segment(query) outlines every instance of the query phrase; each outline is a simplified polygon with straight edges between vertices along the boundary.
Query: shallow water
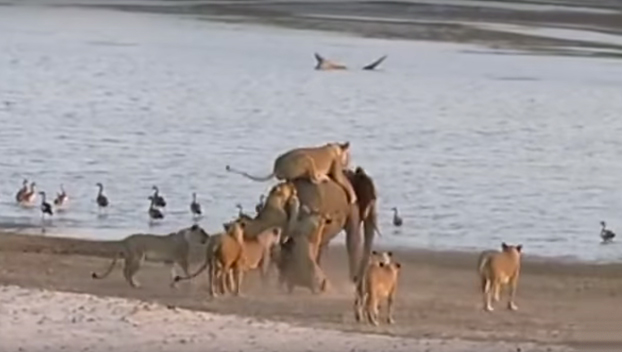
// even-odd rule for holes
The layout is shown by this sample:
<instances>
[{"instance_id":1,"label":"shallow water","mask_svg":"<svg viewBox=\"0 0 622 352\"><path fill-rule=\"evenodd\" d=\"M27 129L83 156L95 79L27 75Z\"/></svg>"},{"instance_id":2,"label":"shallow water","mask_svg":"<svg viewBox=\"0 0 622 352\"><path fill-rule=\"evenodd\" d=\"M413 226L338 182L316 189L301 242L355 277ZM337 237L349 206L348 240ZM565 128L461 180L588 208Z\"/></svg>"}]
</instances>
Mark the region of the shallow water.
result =
<instances>
[{"instance_id":1,"label":"shallow water","mask_svg":"<svg viewBox=\"0 0 622 352\"><path fill-rule=\"evenodd\" d=\"M211 232L235 215L238 201L251 211L259 195L274 183L258 183L224 172L227 162L256 174L268 174L274 157L288 148L347 140L352 142L354 164L364 166L377 182L383 236L380 243L443 249L495 248L502 241L523 243L528 253L602 260L621 260L620 245L599 245L599 220L606 220L613 229L622 225L618 217L622 206L621 154L622 66L616 60L464 53L473 46L363 39L341 35L211 23L190 18L97 10L0 7L0 151L0 223L6 227L39 226L39 210L16 207L13 197L23 178L33 179L49 194L54 194L62 182L70 195L69 208L48 223L48 233L116 239L133 231L167 232L189 224L190 193L196 191L207 214L200 222ZM389 57L380 71L314 72L314 51L352 66L361 66L386 53ZM150 228L146 212L152 184L157 184L168 202L164 223ZM104 182L111 206L106 217L97 217L95 182ZM390 223L392 206L400 207L405 226L395 232Z\"/></svg>"}]
</instances>

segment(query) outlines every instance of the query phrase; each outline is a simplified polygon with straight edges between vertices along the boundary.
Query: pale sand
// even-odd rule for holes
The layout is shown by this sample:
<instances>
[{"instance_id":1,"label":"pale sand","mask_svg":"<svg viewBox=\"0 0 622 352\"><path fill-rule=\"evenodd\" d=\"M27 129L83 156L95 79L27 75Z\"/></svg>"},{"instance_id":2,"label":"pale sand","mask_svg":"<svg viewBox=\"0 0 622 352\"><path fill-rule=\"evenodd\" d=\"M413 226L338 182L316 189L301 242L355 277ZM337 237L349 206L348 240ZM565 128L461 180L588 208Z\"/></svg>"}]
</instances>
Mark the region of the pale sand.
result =
<instances>
[{"instance_id":1,"label":"pale sand","mask_svg":"<svg viewBox=\"0 0 622 352\"><path fill-rule=\"evenodd\" d=\"M346 278L346 258L343 246L331 246L322 264L334 287L334 292L318 296L300 288L290 295L277 289L274 280L265 289L259 284L257 272L247 275L243 287L243 297L208 298L206 290L206 274L173 290L169 286L171 272L160 263L147 263L137 277L144 287L134 290L123 280L120 266L105 280L92 280L91 271L101 272L109 263L114 246L108 242L0 233L0 285L25 287L35 291L22 291L10 286L0 293L3 311L0 315L0 340L5 351L17 351L20 343L27 343L25 351L34 351L54 342L79 347L99 342L112 349L116 346L128 347L130 336L141 340L132 350L155 345L178 350L172 343L185 338L184 351L197 347L207 352L217 344L233 342L223 350L249 350L250 343L268 350L329 350L430 351L568 351L570 347L587 352L621 350L622 307L619 303L622 290L622 264L599 265L535 259L526 251L517 300L519 312L509 312L501 301L493 313L483 312L475 272L477 253L437 252L418 250L396 250L394 256L403 264L396 306L396 325L373 327L355 323L352 312L353 288ZM118 320L139 305L138 300L210 313L175 312L163 308L141 309L129 319L138 326ZM192 272L196 268L204 250L196 248ZM81 295L36 291L40 289L85 294ZM70 323L74 319L96 319L82 324ZM223 317L215 314L242 316L246 318ZM281 323L261 323L257 321L277 321ZM42 315L51 318L41 322Z\"/></svg>"},{"instance_id":2,"label":"pale sand","mask_svg":"<svg viewBox=\"0 0 622 352\"><path fill-rule=\"evenodd\" d=\"M28 351L63 350L100 352L124 350L141 351L274 351L401 351L479 351L486 352L515 351L515 346L503 343L487 344L452 340L410 339L368 334L348 333L331 330L301 327L296 327L286 323L260 321L255 319L193 311L130 299L100 297L88 294L67 293L36 289L27 289L14 286L1 286L0 291L0 345L2 351ZM522 349L532 351L540 350L528 343ZM549 351L564 351L569 349L556 348Z\"/></svg>"}]
</instances>

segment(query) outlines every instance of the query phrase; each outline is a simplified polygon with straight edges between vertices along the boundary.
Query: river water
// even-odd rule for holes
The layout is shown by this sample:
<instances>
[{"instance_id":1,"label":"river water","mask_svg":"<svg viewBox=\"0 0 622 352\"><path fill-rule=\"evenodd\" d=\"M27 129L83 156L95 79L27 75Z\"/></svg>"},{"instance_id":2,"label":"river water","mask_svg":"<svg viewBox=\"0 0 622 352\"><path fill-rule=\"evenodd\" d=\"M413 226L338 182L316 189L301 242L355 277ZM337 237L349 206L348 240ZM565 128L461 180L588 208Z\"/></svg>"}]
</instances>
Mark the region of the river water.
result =
<instances>
[{"instance_id":1,"label":"river water","mask_svg":"<svg viewBox=\"0 0 622 352\"><path fill-rule=\"evenodd\" d=\"M16 207L13 197L24 177L35 182L52 197L63 183L71 199L67 209L48 223L48 233L97 238L118 238L136 230L163 233L191 224L189 209L192 192L196 191L207 215L200 221L211 233L236 214L236 202L251 212L258 198L273 182L258 183L224 171L227 163L261 176L269 173L274 158L285 149L334 141L351 141L353 164L363 166L378 182L382 244L430 248L463 250L497 247L501 241L523 244L529 253L609 261L622 259L622 246L599 244L599 220L606 220L611 228L622 230L622 140L619 136L622 129L622 66L619 61L601 59L499 55L482 48L462 45L365 39L343 35L215 23L177 16L66 8L0 7L0 222L3 227L38 233L39 209ZM314 51L358 68L384 54L390 55L379 71L314 72ZM157 184L168 202L164 222L151 227L147 214L151 186ZM95 182L103 182L111 204L106 217L98 216ZM401 229L391 226L392 207L397 205L405 222Z\"/></svg>"}]
</instances>

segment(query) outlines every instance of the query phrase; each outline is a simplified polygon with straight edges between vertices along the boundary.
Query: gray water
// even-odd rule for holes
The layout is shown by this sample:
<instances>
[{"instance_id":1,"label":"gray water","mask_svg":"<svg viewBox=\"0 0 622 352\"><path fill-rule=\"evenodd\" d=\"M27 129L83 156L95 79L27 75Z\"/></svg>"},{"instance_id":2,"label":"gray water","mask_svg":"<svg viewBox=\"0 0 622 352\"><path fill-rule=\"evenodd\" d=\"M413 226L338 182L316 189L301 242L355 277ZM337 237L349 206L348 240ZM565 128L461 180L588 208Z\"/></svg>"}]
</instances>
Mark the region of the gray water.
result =
<instances>
[{"instance_id":1,"label":"gray water","mask_svg":"<svg viewBox=\"0 0 622 352\"><path fill-rule=\"evenodd\" d=\"M133 231L164 233L192 223L189 208L191 192L196 191L207 215L201 221L208 231L219 231L222 223L236 215L235 203L242 203L249 212L274 182L258 183L224 171L227 163L256 174L267 175L276 156L289 148L350 140L353 164L363 166L378 183L382 244L458 250L497 247L501 241L523 244L530 254L577 257L586 260L621 260L621 246L599 244L599 220L606 220L612 229L622 228L622 143L619 135L622 129L622 66L618 60L497 55L473 46L363 39L341 35L211 23L190 18L97 10L0 7L0 223L8 228L38 227L41 219L37 208L26 209L16 206L13 198L23 178L34 179L41 188L53 196L62 182L71 198L67 211L54 215L47 233L94 238L119 238ZM380 71L314 72L314 51L354 67L361 66L384 54L390 55ZM150 227L147 214L148 198L155 183L169 202L163 224ZM103 182L111 204L107 217L97 216L95 182ZM406 224L399 230L392 229L390 207L398 206Z\"/></svg>"}]
</instances>

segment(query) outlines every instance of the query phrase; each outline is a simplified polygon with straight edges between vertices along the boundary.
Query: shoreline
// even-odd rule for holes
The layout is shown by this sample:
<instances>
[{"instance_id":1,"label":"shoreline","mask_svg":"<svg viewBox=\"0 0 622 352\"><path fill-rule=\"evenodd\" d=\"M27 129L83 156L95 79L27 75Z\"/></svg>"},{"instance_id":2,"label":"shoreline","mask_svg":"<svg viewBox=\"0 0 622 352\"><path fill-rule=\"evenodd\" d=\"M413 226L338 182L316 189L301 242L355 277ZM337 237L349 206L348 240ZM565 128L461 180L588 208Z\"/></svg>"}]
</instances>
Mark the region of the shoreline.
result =
<instances>
[{"instance_id":1,"label":"shoreline","mask_svg":"<svg viewBox=\"0 0 622 352\"><path fill-rule=\"evenodd\" d=\"M146 263L137 276L144 288L132 290L122 278L120 264L106 280L91 280L90 271L102 271L109 262L115 242L84 240L69 238L0 234L0 285L15 285L21 287L136 299L193 310L282 322L296 325L349 332L370 333L406 338L455 339L499 344L536 344L540 346L568 346L584 351L596 351L622 347L622 337L610 327L622 321L622 309L615 305L622 291L622 264L604 264L566 263L529 257L526 249L518 295L519 311L515 314L504 310L501 302L494 313L488 314L481 310L475 272L477 253L438 252L428 250L394 249L394 256L403 264L396 313L397 325L374 328L354 323L351 310L352 286L347 280L345 249L338 244L330 247L322 264L333 285L333 291L321 296L315 296L299 288L291 295L281 292L274 287L262 288L255 273L249 273L245 279L243 296L209 299L206 294L206 279L204 275L173 290L168 287L170 272L160 263ZM203 248L194 248L192 255L192 272L202 260Z\"/></svg>"},{"instance_id":2,"label":"shoreline","mask_svg":"<svg viewBox=\"0 0 622 352\"><path fill-rule=\"evenodd\" d=\"M210 21L241 24L251 24L292 29L342 33L368 38L409 40L471 44L483 46L503 54L506 50L517 51L530 55L550 55L607 58L622 58L622 24L619 20L619 7L607 1L595 3L576 1L546 1L540 2L518 1L443 1L436 3L424 0L398 1L392 2L352 0L343 2L309 1L275 1L261 0L248 2L194 1L177 3L171 0L157 1L136 1L123 4L107 1L92 1L58 0L54 6L101 8L133 12L186 15Z\"/></svg>"}]
</instances>

